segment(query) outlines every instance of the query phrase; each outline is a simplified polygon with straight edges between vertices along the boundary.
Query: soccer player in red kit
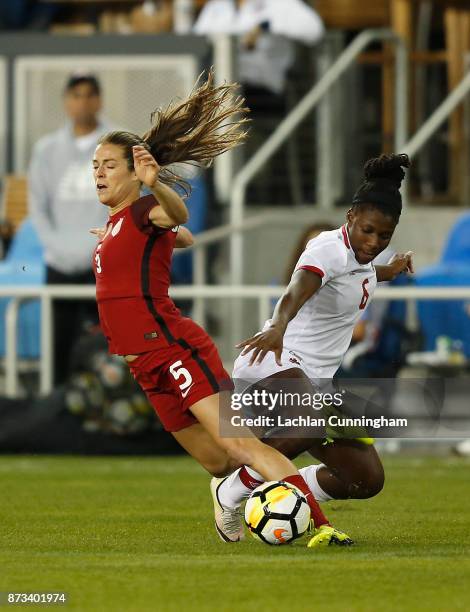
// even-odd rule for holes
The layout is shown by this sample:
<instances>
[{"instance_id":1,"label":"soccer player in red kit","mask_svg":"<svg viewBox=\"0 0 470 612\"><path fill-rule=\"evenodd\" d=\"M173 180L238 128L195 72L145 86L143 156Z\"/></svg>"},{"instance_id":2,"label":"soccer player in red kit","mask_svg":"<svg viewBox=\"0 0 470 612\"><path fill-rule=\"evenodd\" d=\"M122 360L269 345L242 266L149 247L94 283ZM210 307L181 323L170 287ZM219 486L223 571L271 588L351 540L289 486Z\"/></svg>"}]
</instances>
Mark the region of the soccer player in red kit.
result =
<instances>
[{"instance_id":1,"label":"soccer player in red kit","mask_svg":"<svg viewBox=\"0 0 470 612\"><path fill-rule=\"evenodd\" d=\"M225 475L242 465L249 465L267 480L283 480L297 486L306 496L310 506L318 544L350 544L351 540L329 524L308 487L291 461L254 437L234 438L221 437L219 433L219 393L231 388L230 377L225 371L215 346L204 330L191 320L182 316L168 295L172 250L179 242L183 246L188 239L184 232L179 236L178 227L188 220L188 211L183 200L170 186L182 182L180 177L168 168L169 164L184 162L207 164L216 156L240 143L246 135L238 129L243 122L243 99L233 97L233 85L214 86L211 73L206 83L194 89L188 99L154 113L152 129L142 137L126 132L110 132L100 139L93 161L95 183L100 202L109 208L109 220L95 250L94 265L100 322L111 352L125 357L133 374L154 407L163 425L200 464L213 475ZM217 508L216 529L224 541L237 541L243 537L243 530L229 531L234 522L233 511L224 507L215 499ZM151 190L151 195L139 197L142 185ZM242 119L233 119L237 112Z\"/></svg>"}]
</instances>

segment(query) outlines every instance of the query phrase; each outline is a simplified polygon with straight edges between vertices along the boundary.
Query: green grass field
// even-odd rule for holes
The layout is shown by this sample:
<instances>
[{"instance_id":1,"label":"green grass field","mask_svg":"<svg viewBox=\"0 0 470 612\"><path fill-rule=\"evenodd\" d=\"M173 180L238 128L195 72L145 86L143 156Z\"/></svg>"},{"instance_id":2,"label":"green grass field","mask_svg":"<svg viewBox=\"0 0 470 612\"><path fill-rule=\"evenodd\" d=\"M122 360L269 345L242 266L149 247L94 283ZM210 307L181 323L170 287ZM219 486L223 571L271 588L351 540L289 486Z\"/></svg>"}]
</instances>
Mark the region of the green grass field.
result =
<instances>
[{"instance_id":1,"label":"green grass field","mask_svg":"<svg viewBox=\"0 0 470 612\"><path fill-rule=\"evenodd\" d=\"M69 595L68 610L101 611L210 611L321 610L337 611L470 610L470 461L454 458L393 457L385 460L387 483L383 493L373 500L329 503L325 509L334 523L351 534L358 543L350 549L329 548L319 553L306 549L304 539L285 547L271 548L252 539L228 546L217 539L213 527L207 476L190 458L91 458L0 457L0 591L65 591Z\"/></svg>"}]
</instances>

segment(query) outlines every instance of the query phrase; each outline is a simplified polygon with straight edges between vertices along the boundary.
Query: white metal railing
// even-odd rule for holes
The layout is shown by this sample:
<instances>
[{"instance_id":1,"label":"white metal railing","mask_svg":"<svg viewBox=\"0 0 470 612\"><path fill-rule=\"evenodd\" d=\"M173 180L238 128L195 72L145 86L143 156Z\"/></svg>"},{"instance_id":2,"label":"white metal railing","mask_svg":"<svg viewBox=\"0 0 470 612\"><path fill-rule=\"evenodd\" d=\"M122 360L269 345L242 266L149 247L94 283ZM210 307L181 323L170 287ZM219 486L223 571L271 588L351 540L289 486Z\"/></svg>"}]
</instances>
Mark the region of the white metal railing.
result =
<instances>
[{"instance_id":1,"label":"white metal railing","mask_svg":"<svg viewBox=\"0 0 470 612\"><path fill-rule=\"evenodd\" d=\"M280 215L265 213L244 219L244 200L246 187L258 168L263 165L274 147L274 152L280 146L282 138L287 138L292 119L290 114L265 144L236 177L235 187L232 198L232 205L237 204L237 212L232 213L230 223L199 235L197 243L193 247L195 251L194 272L194 282L202 285L206 285L206 248L210 245L231 236L232 283L239 284L243 270L243 243L241 237L242 232L276 222L292 223L295 218L291 215ZM406 103L402 112L398 112L395 149L413 156L419 151L459 104L463 101L470 91L470 70L464 77L461 82L446 98L406 144L402 139L406 135L407 107ZM338 64L343 54L306 97L317 95L321 84L320 94L327 91L335 74L343 68ZM348 58L357 53L357 46L361 48L376 30L364 32L356 38L344 53L348 53ZM398 72L402 77L397 85L396 96L398 109L404 105L397 102L406 96L406 70ZM195 304L195 316L204 323L202 298L197 298ZM402 46L398 42L396 62L406 60ZM298 111L299 107L292 112Z\"/></svg>"},{"instance_id":2,"label":"white metal railing","mask_svg":"<svg viewBox=\"0 0 470 612\"><path fill-rule=\"evenodd\" d=\"M403 152L407 153L410 157L415 155L426 143L429 139L449 116L454 110L464 99L470 90L470 71L468 71L459 84L453 89L439 106L406 144L403 148Z\"/></svg>"},{"instance_id":3,"label":"white metal railing","mask_svg":"<svg viewBox=\"0 0 470 612\"><path fill-rule=\"evenodd\" d=\"M230 221L233 228L240 226L244 219L246 190L250 182L299 125L314 109L361 53L371 44L378 41L388 41L394 43L396 47L395 123L395 149L400 150L406 142L408 117L407 108L408 57L405 43L396 33L387 29L371 29L361 32L341 54L329 69L279 125L273 133L234 178L230 206ZM237 229L231 234L230 247L231 283L237 286L243 282L244 256L243 239L241 231Z\"/></svg>"},{"instance_id":4,"label":"white metal railing","mask_svg":"<svg viewBox=\"0 0 470 612\"><path fill-rule=\"evenodd\" d=\"M225 82L232 82L236 80L237 68L237 45L236 38L228 34L218 34L210 37L213 45L213 61L216 84L220 85ZM232 150L227 152L223 155L217 157L214 161L214 170L213 175L214 189L216 197L219 202L227 203L230 197L232 182L235 170L236 156L236 152Z\"/></svg>"},{"instance_id":5,"label":"white metal railing","mask_svg":"<svg viewBox=\"0 0 470 612\"><path fill-rule=\"evenodd\" d=\"M8 122L7 117L7 101L5 95L0 95L0 156L1 154L0 163L0 173L3 177L4 173L5 175L8 156L7 149L7 133L8 129L7 126ZM7 84L7 60L3 55L0 59L0 92L6 92L8 87Z\"/></svg>"},{"instance_id":6,"label":"white metal railing","mask_svg":"<svg viewBox=\"0 0 470 612\"><path fill-rule=\"evenodd\" d=\"M226 183L233 185L230 206L230 222L223 226L199 234L196 243L191 248L194 252L194 266L193 283L201 285L207 285L207 247L230 237L230 260L231 284L241 285L243 281L244 256L242 235L245 231L281 221L280 215L266 213L245 219L245 194L249 183L310 112L322 101L331 88L351 65L362 51L375 41L390 41L396 45L396 76L395 101L396 119L395 146L397 150L402 148L407 136L407 96L408 66L406 45L393 31L385 29L372 29L361 32L341 54L328 70L281 123L264 144L238 173L233 180L226 178ZM194 316L203 326L205 310L202 297L195 299ZM230 41L220 38L221 50L215 55L224 57L231 54ZM282 223L298 224L292 215L283 214ZM234 337L241 323L234 319ZM234 71L229 61L230 67L222 70L229 75ZM222 176L228 174L221 169Z\"/></svg>"},{"instance_id":7,"label":"white metal railing","mask_svg":"<svg viewBox=\"0 0 470 612\"><path fill-rule=\"evenodd\" d=\"M18 392L18 363L17 346L18 316L19 304L24 301L38 298L41 303L41 356L39 369L41 393L49 393L52 389L53 340L52 313L52 303L54 299L95 299L95 288L91 286L51 285L47 286L0 286L0 297L11 297L6 314L6 348L5 365L6 393L13 398ZM267 286L180 286L171 289L171 297L175 299L192 299L241 298L258 300L258 323L260 328L269 317L272 309L272 300L280 296L284 288ZM379 287L374 295L374 299L384 300L403 299L409 301L432 299L443 300L470 299L470 287Z\"/></svg>"},{"instance_id":8,"label":"white metal railing","mask_svg":"<svg viewBox=\"0 0 470 612\"><path fill-rule=\"evenodd\" d=\"M403 148L403 152L412 157L418 153L428 141L433 136L443 123L448 118L458 105L464 101L470 90L470 69L464 76L458 85L454 88L421 126ZM408 200L408 180L406 180L402 189L404 203Z\"/></svg>"},{"instance_id":9,"label":"white metal railing","mask_svg":"<svg viewBox=\"0 0 470 612\"><path fill-rule=\"evenodd\" d=\"M359 54L376 32L392 34L388 31L367 30L359 35L322 78L284 121L236 177L232 197L232 211L230 223L215 229L200 234L194 247L195 253L194 271L195 282L206 285L206 247L228 237L232 238L231 246L232 280L233 284L240 284L242 280L243 264L243 245L240 233L281 220L271 213L265 213L244 219L244 200L246 188L250 180L289 135L298 124L295 116L292 120L293 113L301 112L303 120L304 105L310 102L313 96L315 101L319 95L324 95L343 71L343 61L352 62L351 57ZM464 100L470 90L470 71L465 75L460 84L456 87L418 130L408 142L406 142L407 104L402 102L406 97L406 54L401 43L397 41L397 70L399 77L396 90L397 129L395 133L395 150L406 152L412 157L419 151L459 104ZM284 215L283 222L291 223L292 215ZM198 311L203 310L196 304ZM237 206L236 212L233 205Z\"/></svg>"},{"instance_id":10,"label":"white metal railing","mask_svg":"<svg viewBox=\"0 0 470 612\"><path fill-rule=\"evenodd\" d=\"M299 226L299 216L294 216L290 213L276 212L265 212L245 218L240 225L234 226L228 224L202 232L196 236L196 241L192 246L185 249L175 249L174 255L182 254L190 250L194 251L193 274L193 280L194 284L203 286L207 284L206 268L207 264L207 247L216 243L221 242L231 236L234 230L244 231L245 232L261 227L280 225L285 226ZM206 322L205 317L204 298L201 296L196 296L194 302L194 307L193 311L194 317L204 328Z\"/></svg>"}]
</instances>

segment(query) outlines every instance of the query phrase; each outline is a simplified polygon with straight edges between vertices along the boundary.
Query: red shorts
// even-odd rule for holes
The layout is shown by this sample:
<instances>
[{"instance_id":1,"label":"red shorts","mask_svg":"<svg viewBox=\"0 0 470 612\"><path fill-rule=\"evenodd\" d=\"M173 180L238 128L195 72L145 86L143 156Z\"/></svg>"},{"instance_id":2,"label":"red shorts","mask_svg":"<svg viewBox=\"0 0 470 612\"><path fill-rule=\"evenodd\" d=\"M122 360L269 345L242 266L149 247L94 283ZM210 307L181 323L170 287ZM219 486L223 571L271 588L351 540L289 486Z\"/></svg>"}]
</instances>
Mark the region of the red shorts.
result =
<instances>
[{"instance_id":1,"label":"red shorts","mask_svg":"<svg viewBox=\"0 0 470 612\"><path fill-rule=\"evenodd\" d=\"M186 319L181 329L182 335L176 342L170 346L141 354L129 364L132 374L145 393L167 431L174 432L184 429L198 422L189 409L195 403L222 390L231 389L231 379L223 366L216 347L205 331L190 319Z\"/></svg>"}]
</instances>

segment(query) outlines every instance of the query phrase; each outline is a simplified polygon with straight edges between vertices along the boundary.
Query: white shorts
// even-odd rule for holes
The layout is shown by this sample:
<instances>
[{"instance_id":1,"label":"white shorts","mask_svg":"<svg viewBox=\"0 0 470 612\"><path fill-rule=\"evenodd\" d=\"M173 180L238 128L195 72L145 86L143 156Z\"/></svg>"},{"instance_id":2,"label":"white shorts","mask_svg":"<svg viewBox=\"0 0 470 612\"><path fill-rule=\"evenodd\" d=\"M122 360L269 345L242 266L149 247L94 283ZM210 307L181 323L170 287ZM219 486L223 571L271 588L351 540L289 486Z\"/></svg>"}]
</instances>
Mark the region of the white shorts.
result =
<instances>
[{"instance_id":1,"label":"white shorts","mask_svg":"<svg viewBox=\"0 0 470 612\"><path fill-rule=\"evenodd\" d=\"M281 355L281 361L282 365L278 365L276 361L274 352L269 351L264 358L260 365L256 363L250 366L249 363L252 356L252 352L245 355L239 355L235 361L232 376L237 392L242 392L248 387L256 382L269 377L276 373L294 368L300 368L310 378L308 370L300 357L292 351L284 348Z\"/></svg>"}]
</instances>

